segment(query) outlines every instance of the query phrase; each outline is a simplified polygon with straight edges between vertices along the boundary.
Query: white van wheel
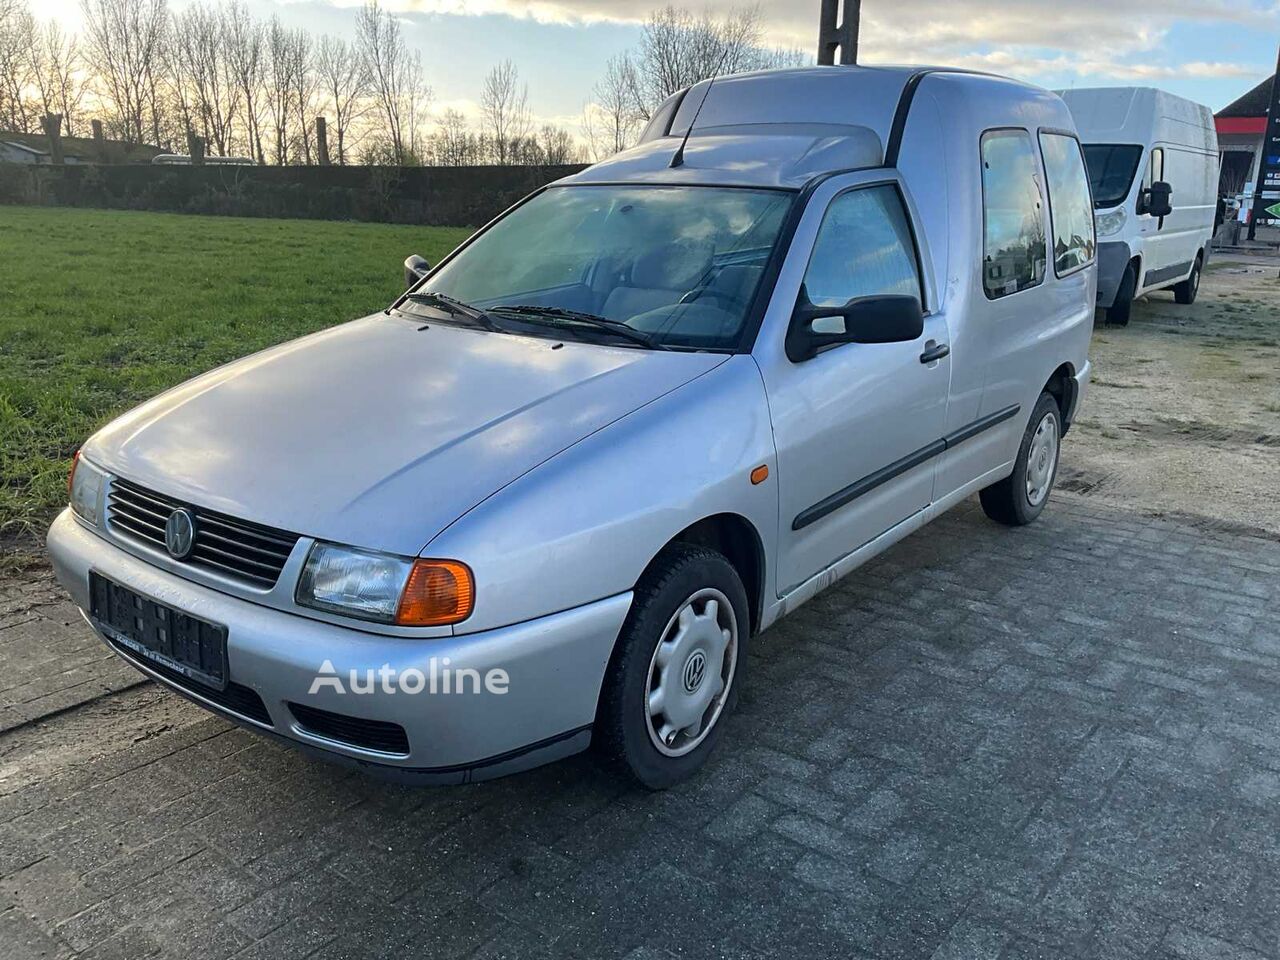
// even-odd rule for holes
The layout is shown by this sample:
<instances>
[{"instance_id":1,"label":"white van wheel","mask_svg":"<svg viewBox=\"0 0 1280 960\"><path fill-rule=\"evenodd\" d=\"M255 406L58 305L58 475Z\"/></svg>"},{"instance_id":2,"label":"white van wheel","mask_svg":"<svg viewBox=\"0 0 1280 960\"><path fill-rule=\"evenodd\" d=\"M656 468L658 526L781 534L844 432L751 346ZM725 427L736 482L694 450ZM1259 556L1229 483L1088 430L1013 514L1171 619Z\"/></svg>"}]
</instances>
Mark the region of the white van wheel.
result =
<instances>
[{"instance_id":1,"label":"white van wheel","mask_svg":"<svg viewBox=\"0 0 1280 960\"><path fill-rule=\"evenodd\" d=\"M1173 287L1175 300L1178 304L1187 305L1194 303L1198 292L1202 267L1202 257L1198 254L1189 277Z\"/></svg>"}]
</instances>

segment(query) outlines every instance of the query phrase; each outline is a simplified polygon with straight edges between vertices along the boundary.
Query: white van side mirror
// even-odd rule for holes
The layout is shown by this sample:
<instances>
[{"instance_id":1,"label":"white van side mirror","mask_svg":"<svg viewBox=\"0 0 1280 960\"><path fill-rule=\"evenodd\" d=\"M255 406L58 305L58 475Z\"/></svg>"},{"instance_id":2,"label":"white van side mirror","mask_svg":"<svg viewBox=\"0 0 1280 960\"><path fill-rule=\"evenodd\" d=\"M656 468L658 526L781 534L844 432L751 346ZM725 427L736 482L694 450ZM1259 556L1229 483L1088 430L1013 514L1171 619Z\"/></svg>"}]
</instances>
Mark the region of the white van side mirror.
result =
<instances>
[{"instance_id":1,"label":"white van side mirror","mask_svg":"<svg viewBox=\"0 0 1280 960\"><path fill-rule=\"evenodd\" d=\"M1171 187L1166 181L1156 181L1142 192L1142 200L1140 212L1154 217L1161 218L1169 216L1173 209L1170 201L1172 192Z\"/></svg>"}]
</instances>

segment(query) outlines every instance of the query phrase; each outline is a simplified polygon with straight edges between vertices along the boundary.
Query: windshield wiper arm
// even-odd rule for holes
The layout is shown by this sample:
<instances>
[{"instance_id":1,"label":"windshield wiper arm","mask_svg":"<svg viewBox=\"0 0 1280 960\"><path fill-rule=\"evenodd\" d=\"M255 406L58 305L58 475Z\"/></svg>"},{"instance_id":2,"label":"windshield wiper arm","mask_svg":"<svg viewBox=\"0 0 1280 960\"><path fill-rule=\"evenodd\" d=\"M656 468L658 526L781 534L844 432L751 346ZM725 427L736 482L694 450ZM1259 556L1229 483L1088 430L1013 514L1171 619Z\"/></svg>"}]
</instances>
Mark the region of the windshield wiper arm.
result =
<instances>
[{"instance_id":1,"label":"windshield wiper arm","mask_svg":"<svg viewBox=\"0 0 1280 960\"><path fill-rule=\"evenodd\" d=\"M415 291L405 294L404 299L410 302L431 306L451 315L464 317L477 323L488 330L500 330L499 326L486 311L444 294L428 291Z\"/></svg>"},{"instance_id":2,"label":"windshield wiper arm","mask_svg":"<svg viewBox=\"0 0 1280 960\"><path fill-rule=\"evenodd\" d=\"M495 306L494 311L505 311L536 320L542 318L556 319L585 324L610 332L655 350L663 350L667 349L663 344L659 343L650 335L634 328L625 323L588 313L553 306L529 304Z\"/></svg>"}]
</instances>

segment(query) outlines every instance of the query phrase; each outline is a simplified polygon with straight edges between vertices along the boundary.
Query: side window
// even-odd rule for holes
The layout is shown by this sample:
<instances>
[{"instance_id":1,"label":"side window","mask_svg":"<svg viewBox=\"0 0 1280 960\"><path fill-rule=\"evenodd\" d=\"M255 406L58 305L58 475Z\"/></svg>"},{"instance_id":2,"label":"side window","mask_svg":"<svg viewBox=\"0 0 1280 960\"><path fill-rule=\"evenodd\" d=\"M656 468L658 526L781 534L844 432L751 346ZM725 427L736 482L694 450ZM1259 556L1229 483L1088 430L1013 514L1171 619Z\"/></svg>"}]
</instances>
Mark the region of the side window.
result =
<instances>
[{"instance_id":1,"label":"side window","mask_svg":"<svg viewBox=\"0 0 1280 960\"><path fill-rule=\"evenodd\" d=\"M1044 163L1052 229L1055 272L1059 277L1093 261L1095 250L1093 206L1086 172L1079 143L1074 137L1062 134L1042 133L1040 139Z\"/></svg>"},{"instance_id":2,"label":"side window","mask_svg":"<svg viewBox=\"0 0 1280 960\"><path fill-rule=\"evenodd\" d=\"M823 306L841 305L853 298L880 295L911 295L923 301L914 242L900 195L892 184L850 190L834 199L825 213L806 271L804 283L810 302ZM814 328L820 330L825 321L817 321Z\"/></svg>"},{"instance_id":3,"label":"side window","mask_svg":"<svg viewBox=\"0 0 1280 960\"><path fill-rule=\"evenodd\" d=\"M995 299L1035 286L1043 280L1046 266L1046 239L1037 161L1029 133L1022 130L995 130L983 134L981 142L984 233L983 266L983 285L988 299Z\"/></svg>"}]
</instances>

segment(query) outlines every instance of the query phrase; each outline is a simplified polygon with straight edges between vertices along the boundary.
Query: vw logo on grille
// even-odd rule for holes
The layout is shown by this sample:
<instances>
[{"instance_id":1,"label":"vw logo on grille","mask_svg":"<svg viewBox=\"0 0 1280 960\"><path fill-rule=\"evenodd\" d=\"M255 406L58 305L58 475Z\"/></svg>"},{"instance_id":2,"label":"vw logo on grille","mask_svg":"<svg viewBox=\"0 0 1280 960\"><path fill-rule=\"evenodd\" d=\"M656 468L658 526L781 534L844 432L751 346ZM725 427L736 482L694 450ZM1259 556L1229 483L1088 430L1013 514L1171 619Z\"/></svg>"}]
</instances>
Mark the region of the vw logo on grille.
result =
<instances>
[{"instance_id":1,"label":"vw logo on grille","mask_svg":"<svg viewBox=\"0 0 1280 960\"><path fill-rule=\"evenodd\" d=\"M702 651L695 651L685 663L682 676L684 689L689 693L695 692L703 681L706 665L706 657Z\"/></svg>"},{"instance_id":2,"label":"vw logo on grille","mask_svg":"<svg viewBox=\"0 0 1280 960\"><path fill-rule=\"evenodd\" d=\"M180 560L186 559L191 553L194 545L194 517L190 510L180 508L173 511L166 520L165 527L165 541L166 549L173 558Z\"/></svg>"}]
</instances>

